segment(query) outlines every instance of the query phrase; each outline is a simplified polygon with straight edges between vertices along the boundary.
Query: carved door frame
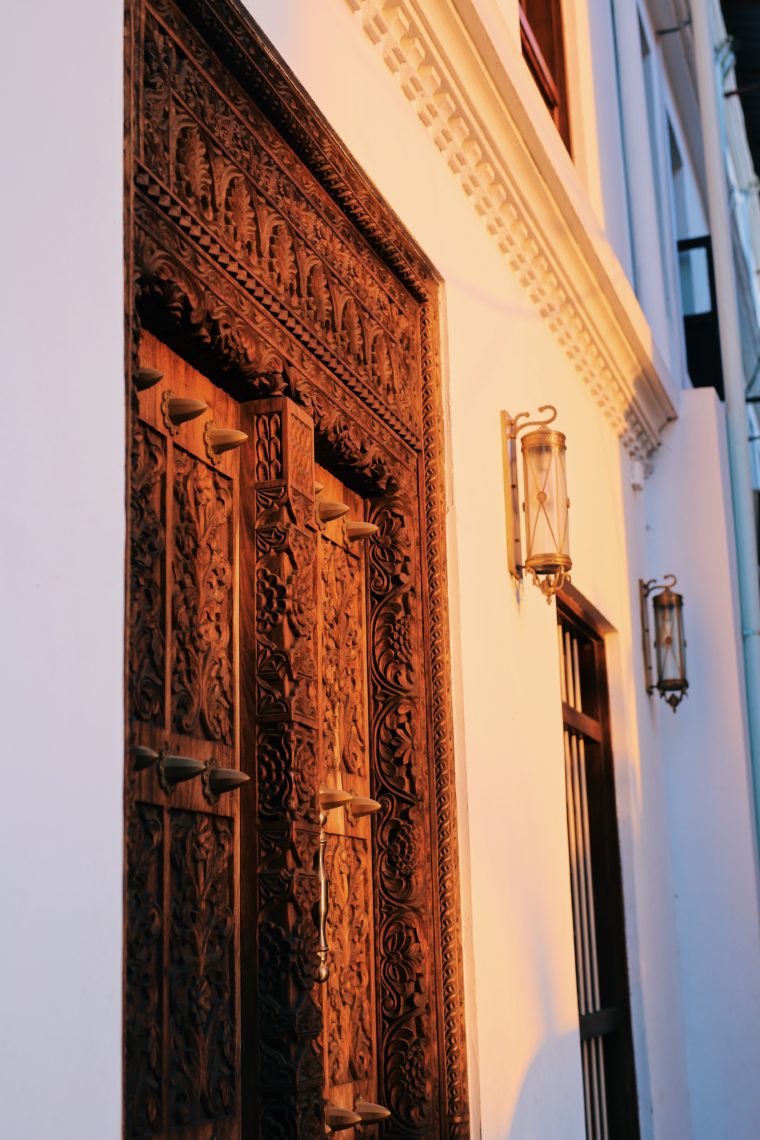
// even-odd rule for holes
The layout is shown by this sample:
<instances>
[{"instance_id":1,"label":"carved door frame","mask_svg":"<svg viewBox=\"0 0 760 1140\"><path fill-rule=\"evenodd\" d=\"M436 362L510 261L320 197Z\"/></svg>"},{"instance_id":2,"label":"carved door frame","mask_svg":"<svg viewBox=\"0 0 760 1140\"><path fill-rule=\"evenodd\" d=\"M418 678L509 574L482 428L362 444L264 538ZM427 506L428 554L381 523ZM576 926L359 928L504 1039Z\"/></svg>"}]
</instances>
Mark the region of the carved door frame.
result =
<instances>
[{"instance_id":1,"label":"carved door frame","mask_svg":"<svg viewBox=\"0 0 760 1140\"><path fill-rule=\"evenodd\" d=\"M374 829L376 896L380 904L376 948L380 1096L393 1110L388 1137L469 1137L469 1130L449 649L438 277L248 15L234 0L126 0L125 234L128 419L135 412L131 378L138 366L141 328L148 329L257 416L255 409L282 400L281 445L287 448L296 424L313 426L317 459L372 502L369 517L380 529L369 562L370 730L374 796L384 805ZM311 999L318 821L314 790L303 777L309 763L309 716L293 714L300 683L292 624L281 644L287 667L267 680L281 714L260 718L276 738L275 757L255 734L256 828L242 866L243 955L257 980L248 1002L243 988L243 1083L256 1083L258 1125L244 1123L244 1136L261 1127L266 1139L320 1136L321 1099L312 1068L320 1011ZM308 535L309 489L288 476L259 478L240 523L263 531L287 553L296 531ZM261 1053L260 994L268 986L280 1047ZM271 910L285 917L271 947L261 932ZM272 774L259 771L265 758L279 767L280 799L271 803ZM241 621L258 591L255 576L241 587ZM284 931L289 959L286 981L275 972ZM297 608L295 594L286 592L284 610Z\"/></svg>"}]
</instances>

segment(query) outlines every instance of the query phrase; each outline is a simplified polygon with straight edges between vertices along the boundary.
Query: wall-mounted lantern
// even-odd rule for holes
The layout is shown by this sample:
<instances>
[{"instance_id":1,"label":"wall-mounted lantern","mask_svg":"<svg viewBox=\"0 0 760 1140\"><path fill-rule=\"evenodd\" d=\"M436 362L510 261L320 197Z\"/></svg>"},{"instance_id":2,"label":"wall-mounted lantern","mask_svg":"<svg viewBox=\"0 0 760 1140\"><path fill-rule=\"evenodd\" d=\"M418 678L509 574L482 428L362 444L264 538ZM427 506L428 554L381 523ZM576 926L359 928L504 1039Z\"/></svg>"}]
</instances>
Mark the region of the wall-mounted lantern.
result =
<instances>
[{"instance_id":1,"label":"wall-mounted lantern","mask_svg":"<svg viewBox=\"0 0 760 1140\"><path fill-rule=\"evenodd\" d=\"M568 520L569 501L567 494L565 456L565 434L549 428L556 418L557 410L549 404L538 408L538 414L551 413L546 420L529 420L530 412L521 412L512 418L506 411L501 413L507 524L509 571L519 581L527 570L549 603L568 578L572 563L569 553ZM523 509L525 516L525 555L523 559L520 529L520 502L518 484L517 435L526 431L521 440L523 463Z\"/></svg>"},{"instance_id":2,"label":"wall-mounted lantern","mask_svg":"<svg viewBox=\"0 0 760 1140\"><path fill-rule=\"evenodd\" d=\"M675 575L666 575L663 583L655 580L639 581L643 646L647 692L651 695L656 689L672 708L674 712L687 692L688 684L686 673L685 650L686 646L683 617L683 597L673 589L677 581ZM654 622L657 679L654 681L651 656L648 597L654 590L659 590L652 599Z\"/></svg>"}]
</instances>

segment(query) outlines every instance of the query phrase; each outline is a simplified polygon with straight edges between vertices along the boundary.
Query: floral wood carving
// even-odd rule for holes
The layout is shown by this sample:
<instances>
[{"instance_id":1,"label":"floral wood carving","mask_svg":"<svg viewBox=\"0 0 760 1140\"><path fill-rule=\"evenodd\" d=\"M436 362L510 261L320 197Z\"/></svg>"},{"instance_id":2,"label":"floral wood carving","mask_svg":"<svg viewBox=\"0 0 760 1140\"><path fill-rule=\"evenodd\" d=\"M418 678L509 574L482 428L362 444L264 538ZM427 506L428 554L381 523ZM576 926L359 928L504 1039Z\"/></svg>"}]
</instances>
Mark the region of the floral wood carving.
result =
<instances>
[{"instance_id":1,"label":"floral wood carving","mask_svg":"<svg viewBox=\"0 0 760 1140\"><path fill-rule=\"evenodd\" d=\"M323 535L320 546L320 573L321 579L320 602L322 625L321 654L321 680L323 689L322 748L327 768L334 775L342 768L350 775L365 776L367 743L363 725L364 679L360 639L363 634L362 612L361 575L357 557Z\"/></svg>"},{"instance_id":2,"label":"floral wood carving","mask_svg":"<svg viewBox=\"0 0 760 1140\"><path fill-rule=\"evenodd\" d=\"M231 630L233 577L231 559L232 530L231 517L233 496L226 477L178 448L174 449L174 554L172 566L172 631L173 639L172 694L172 719L177 732L232 744L232 685Z\"/></svg>"},{"instance_id":3,"label":"floral wood carving","mask_svg":"<svg viewBox=\"0 0 760 1140\"><path fill-rule=\"evenodd\" d=\"M232 820L193 812L173 811L169 815L171 831L170 861L171 907L169 997L170 1065L171 1072L169 1114L173 1126L182 1126L232 1115L235 1111L236 1079L234 1018L234 890L232 874L233 833Z\"/></svg>"},{"instance_id":4,"label":"floral wood carving","mask_svg":"<svg viewBox=\"0 0 760 1140\"><path fill-rule=\"evenodd\" d=\"M429 950L434 944L432 917L428 909L429 885L425 880L424 855L427 848L427 774L419 743L422 737L419 629L419 580L414 537L418 532L412 498L402 494L374 502L370 518L380 529L369 550L370 714L374 758L374 795L383 805L376 833L375 875L378 1015L381 1054L378 1075L380 1099L392 1109L397 1137L438 1135L441 1126L437 1047L431 1021L435 986Z\"/></svg>"},{"instance_id":5,"label":"floral wood carving","mask_svg":"<svg viewBox=\"0 0 760 1140\"><path fill-rule=\"evenodd\" d=\"M330 950L331 972L326 986L329 1009L328 1068L330 1084L334 1086L368 1079L372 1069L372 1013L369 1002L370 984L370 918L371 896L369 876L369 860L365 841L351 837L331 836L326 849L326 868L330 886L330 901L327 927Z\"/></svg>"},{"instance_id":6,"label":"floral wood carving","mask_svg":"<svg viewBox=\"0 0 760 1140\"><path fill-rule=\"evenodd\" d=\"M147 426L138 422L133 435L131 455L130 508L130 608L131 618L129 671L132 715L146 722L163 726L164 718L165 645L162 607L165 539L163 498L166 461L166 447L162 436Z\"/></svg>"},{"instance_id":7,"label":"floral wood carving","mask_svg":"<svg viewBox=\"0 0 760 1140\"><path fill-rule=\"evenodd\" d=\"M469 1136L464 1033L450 706L436 279L424 260L260 35L231 0L162 0L146 8L146 74L137 95L134 149L135 283L140 318L241 401L284 391L309 411L314 423L317 458L374 502L371 517L382 526L370 560L370 748L374 794L383 804L377 827L375 886L380 916L375 932L380 1092L393 1111L388 1137ZM260 485L246 505L246 530L255 537L257 571L249 596L261 650L254 662L257 844L249 857L257 868L255 888L259 1103L256 1126L272 1138L321 1135L319 1016L310 981L317 827L313 799L316 745L312 630L315 566L307 478L289 482L290 461L285 458L282 481Z\"/></svg>"},{"instance_id":8,"label":"floral wood carving","mask_svg":"<svg viewBox=\"0 0 760 1140\"><path fill-rule=\"evenodd\" d=\"M161 809L148 804L136 803L127 821L127 859L128 871L126 981L127 985L125 1127L128 1138L159 1135L163 1127L161 1043L163 1022L161 974L163 922L162 889L162 857L163 823Z\"/></svg>"}]
</instances>

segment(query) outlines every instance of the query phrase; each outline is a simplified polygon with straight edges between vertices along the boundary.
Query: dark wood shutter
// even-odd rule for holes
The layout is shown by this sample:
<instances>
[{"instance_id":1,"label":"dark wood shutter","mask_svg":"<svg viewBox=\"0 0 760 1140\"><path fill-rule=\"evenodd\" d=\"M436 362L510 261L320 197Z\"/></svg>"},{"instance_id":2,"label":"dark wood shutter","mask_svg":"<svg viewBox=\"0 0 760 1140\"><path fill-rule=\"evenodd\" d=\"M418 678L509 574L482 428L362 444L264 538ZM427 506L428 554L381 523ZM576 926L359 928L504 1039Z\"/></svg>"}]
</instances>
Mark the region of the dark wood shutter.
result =
<instances>
[{"instance_id":1,"label":"dark wood shutter","mask_svg":"<svg viewBox=\"0 0 760 1140\"><path fill-rule=\"evenodd\" d=\"M560 604L558 608L558 632L563 710L568 831L580 1029L587 1135L590 1140L639 1140L637 1095L633 1052L613 760L610 737L604 638L579 605Z\"/></svg>"}]
</instances>

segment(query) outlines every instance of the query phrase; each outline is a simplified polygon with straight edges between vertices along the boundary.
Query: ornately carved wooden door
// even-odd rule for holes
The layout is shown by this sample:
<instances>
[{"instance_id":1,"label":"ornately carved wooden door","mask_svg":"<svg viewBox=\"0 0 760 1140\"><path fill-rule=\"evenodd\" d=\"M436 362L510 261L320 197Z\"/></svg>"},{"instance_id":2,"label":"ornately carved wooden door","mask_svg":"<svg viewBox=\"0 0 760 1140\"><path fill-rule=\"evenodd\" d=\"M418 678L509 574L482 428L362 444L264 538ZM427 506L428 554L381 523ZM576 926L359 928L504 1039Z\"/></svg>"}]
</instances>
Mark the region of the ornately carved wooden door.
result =
<instances>
[{"instance_id":1,"label":"ornately carved wooden door","mask_svg":"<svg viewBox=\"0 0 760 1140\"><path fill-rule=\"evenodd\" d=\"M325 1105L378 1099L392 1111L384 1134L397 1140L469 1137L454 766L449 681L438 277L237 0L126 0L126 263L131 470L126 818L128 838L127 896L125 1117L127 1136L206 1140L321 1140ZM342 808L328 813L326 863L333 887L326 935L332 946L330 982L318 985L320 785L370 793L381 806L376 816L353 822ZM367 546L346 541L345 522L321 524L316 484L380 528ZM206 423L247 434L240 451L214 452ZM206 414L189 420L165 389L208 403ZM251 781L219 795L217 768L240 769ZM155 365L164 377L140 391L140 369ZM315 468L315 458L364 500Z\"/></svg>"},{"instance_id":2,"label":"ornately carved wooden door","mask_svg":"<svg viewBox=\"0 0 760 1140\"><path fill-rule=\"evenodd\" d=\"M127 874L125 1128L127 1138L161 1136L197 1140L232 1140L240 1136L239 1023L238 823L240 798L249 790L243 785L231 790L239 764L237 601L238 454L233 450L215 454L213 428L237 429L239 405L148 334L143 335L140 364L162 374L150 387L136 393L131 445L128 674L128 741L126 775ZM189 398L207 403L207 412L186 402ZM145 383L156 378L141 372Z\"/></svg>"}]
</instances>

